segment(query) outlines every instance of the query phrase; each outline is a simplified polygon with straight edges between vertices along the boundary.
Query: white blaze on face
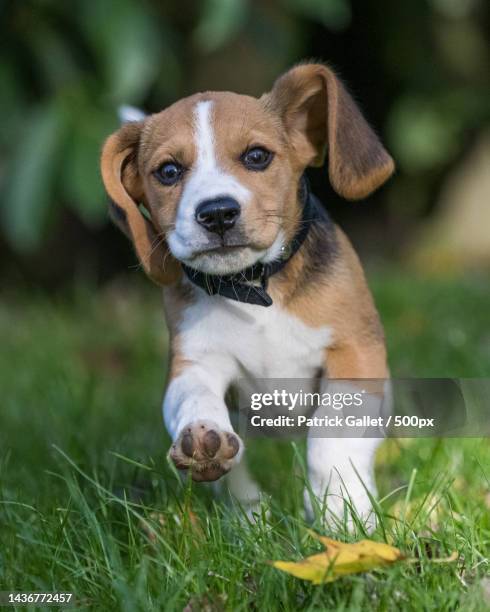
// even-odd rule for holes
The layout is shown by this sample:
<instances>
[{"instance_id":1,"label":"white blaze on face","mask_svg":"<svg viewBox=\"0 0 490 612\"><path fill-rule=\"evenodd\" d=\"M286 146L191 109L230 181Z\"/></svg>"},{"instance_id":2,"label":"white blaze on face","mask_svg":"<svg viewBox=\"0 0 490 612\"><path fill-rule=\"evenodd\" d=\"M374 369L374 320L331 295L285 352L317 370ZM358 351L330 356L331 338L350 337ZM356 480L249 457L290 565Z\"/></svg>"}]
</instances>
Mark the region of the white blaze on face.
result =
<instances>
[{"instance_id":1,"label":"white blaze on face","mask_svg":"<svg viewBox=\"0 0 490 612\"><path fill-rule=\"evenodd\" d=\"M212 121L213 101L202 101L197 103L194 112L194 140L196 155L194 166L189 177L186 181L179 206L176 221L176 228L169 236L168 240L171 250L178 259L187 259L206 246L207 239L206 230L198 225L195 219L195 212L198 205L203 201L220 197L230 197L236 199L242 208L250 199L250 191L232 175L222 170L218 165L216 151L216 141Z\"/></svg>"}]
</instances>

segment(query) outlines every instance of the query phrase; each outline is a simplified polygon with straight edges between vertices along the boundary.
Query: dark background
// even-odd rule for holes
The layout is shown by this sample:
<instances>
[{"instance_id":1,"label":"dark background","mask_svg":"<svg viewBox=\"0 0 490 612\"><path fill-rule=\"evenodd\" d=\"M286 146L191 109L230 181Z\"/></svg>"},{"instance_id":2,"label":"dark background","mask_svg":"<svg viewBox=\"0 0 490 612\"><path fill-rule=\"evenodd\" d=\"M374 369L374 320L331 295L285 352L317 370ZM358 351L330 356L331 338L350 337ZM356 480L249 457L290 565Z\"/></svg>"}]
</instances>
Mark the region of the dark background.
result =
<instances>
[{"instance_id":1,"label":"dark background","mask_svg":"<svg viewBox=\"0 0 490 612\"><path fill-rule=\"evenodd\" d=\"M477 0L438 0L395 2L388 0L208 0L201 2L182 0L133 2L129 0L77 1L32 1L0 3L2 49L0 55L1 108L0 149L0 263L4 286L33 285L50 288L86 276L98 285L136 263L130 246L109 223L98 166L101 143L117 127L116 108L123 103L137 105L152 113L188 94L207 89L231 90L258 95L269 89L277 75L305 57L326 61L338 71L395 159L398 167L395 177L366 203L343 203L329 188L325 169L310 172L314 189L352 238L363 257L383 261L404 260L417 253L419 229L439 215L441 189L483 135L489 119L489 44L485 34L489 26L488 3ZM486 190L481 207L490 205Z\"/></svg>"}]
</instances>

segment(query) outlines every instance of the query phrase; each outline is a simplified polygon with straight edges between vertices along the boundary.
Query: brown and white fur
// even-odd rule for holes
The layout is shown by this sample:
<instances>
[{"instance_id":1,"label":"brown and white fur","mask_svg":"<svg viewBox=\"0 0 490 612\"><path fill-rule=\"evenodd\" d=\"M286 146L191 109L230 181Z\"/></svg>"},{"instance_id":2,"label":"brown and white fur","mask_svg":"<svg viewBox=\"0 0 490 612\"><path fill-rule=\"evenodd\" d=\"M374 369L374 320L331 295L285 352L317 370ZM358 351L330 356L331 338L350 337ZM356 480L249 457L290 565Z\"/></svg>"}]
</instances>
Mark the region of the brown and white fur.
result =
<instances>
[{"instance_id":1,"label":"brown and white fur","mask_svg":"<svg viewBox=\"0 0 490 612\"><path fill-rule=\"evenodd\" d=\"M322 165L327 156L330 182L337 193L349 200L364 198L388 179L395 165L338 78L326 65L302 63L279 78L270 91L258 99L229 92L203 92L181 100L161 112L127 123L104 143L101 172L112 203L114 220L132 241L144 270L157 283L164 286L164 303L171 336L171 361L169 382L163 405L164 419L173 441L170 456L179 470L189 470L195 481L215 481L239 463L244 445L233 429L224 397L229 387L245 374L257 378L316 378L319 372L330 379L384 379L388 378L383 332L357 256L343 232L331 222L320 221L311 230L304 244L279 273L270 278L268 291L274 302L269 308L232 301L219 295L210 296L183 277L179 261L209 274L235 273L255 263L275 260L294 236L302 215L297 186L306 167ZM366 518L371 508L365 485L374 492L373 461L377 439L311 438L308 442L307 457L311 487L321 501L327 492L327 510L339 515L346 496ZM215 197L230 197L240 204L240 217L231 231L219 236L196 223L196 206ZM244 167L243 153L260 146L273 154L272 161L262 172ZM162 185L157 176L163 164L176 161L183 174L174 185ZM243 498L256 495L243 469L240 474Z\"/></svg>"}]
</instances>

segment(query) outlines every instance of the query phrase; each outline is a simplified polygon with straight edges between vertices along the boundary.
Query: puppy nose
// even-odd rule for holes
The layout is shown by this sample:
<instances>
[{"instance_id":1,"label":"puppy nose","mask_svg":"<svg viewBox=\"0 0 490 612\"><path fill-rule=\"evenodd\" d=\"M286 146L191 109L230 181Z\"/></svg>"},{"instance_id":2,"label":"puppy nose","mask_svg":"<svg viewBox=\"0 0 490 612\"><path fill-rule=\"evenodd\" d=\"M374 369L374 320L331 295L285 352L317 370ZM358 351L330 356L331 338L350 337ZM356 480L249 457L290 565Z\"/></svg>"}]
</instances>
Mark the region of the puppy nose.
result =
<instances>
[{"instance_id":1,"label":"puppy nose","mask_svg":"<svg viewBox=\"0 0 490 612\"><path fill-rule=\"evenodd\" d=\"M206 200L199 204L196 210L195 215L196 221L207 230L211 232L217 233L222 236L225 232L233 227L240 214L240 206L235 199L227 197Z\"/></svg>"}]
</instances>

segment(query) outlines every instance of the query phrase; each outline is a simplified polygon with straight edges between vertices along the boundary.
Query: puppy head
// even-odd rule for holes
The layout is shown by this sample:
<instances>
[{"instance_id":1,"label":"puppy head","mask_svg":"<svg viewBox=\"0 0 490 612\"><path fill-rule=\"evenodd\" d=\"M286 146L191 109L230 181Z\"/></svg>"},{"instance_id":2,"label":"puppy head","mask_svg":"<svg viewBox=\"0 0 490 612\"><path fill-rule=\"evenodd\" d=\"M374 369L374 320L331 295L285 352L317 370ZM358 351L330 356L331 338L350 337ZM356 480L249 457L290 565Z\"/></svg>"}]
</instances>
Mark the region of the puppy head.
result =
<instances>
[{"instance_id":1,"label":"puppy head","mask_svg":"<svg viewBox=\"0 0 490 612\"><path fill-rule=\"evenodd\" d=\"M300 178L306 166L321 166L327 154L330 180L334 189L346 199L359 199L367 196L389 177L394 167L392 160L362 116L356 104L331 70L321 64L305 64L294 68L278 79L271 91L259 99L227 92L201 93L182 100L159 113L125 125L105 143L102 158L102 172L106 188L119 214L115 222L132 238L138 255L147 273L160 284L172 283L179 275L178 260L206 273L223 274L237 272L259 261L270 261L280 256L282 248L292 239L301 216L298 188ZM138 204L146 209L146 219L140 212Z\"/></svg>"}]
</instances>

